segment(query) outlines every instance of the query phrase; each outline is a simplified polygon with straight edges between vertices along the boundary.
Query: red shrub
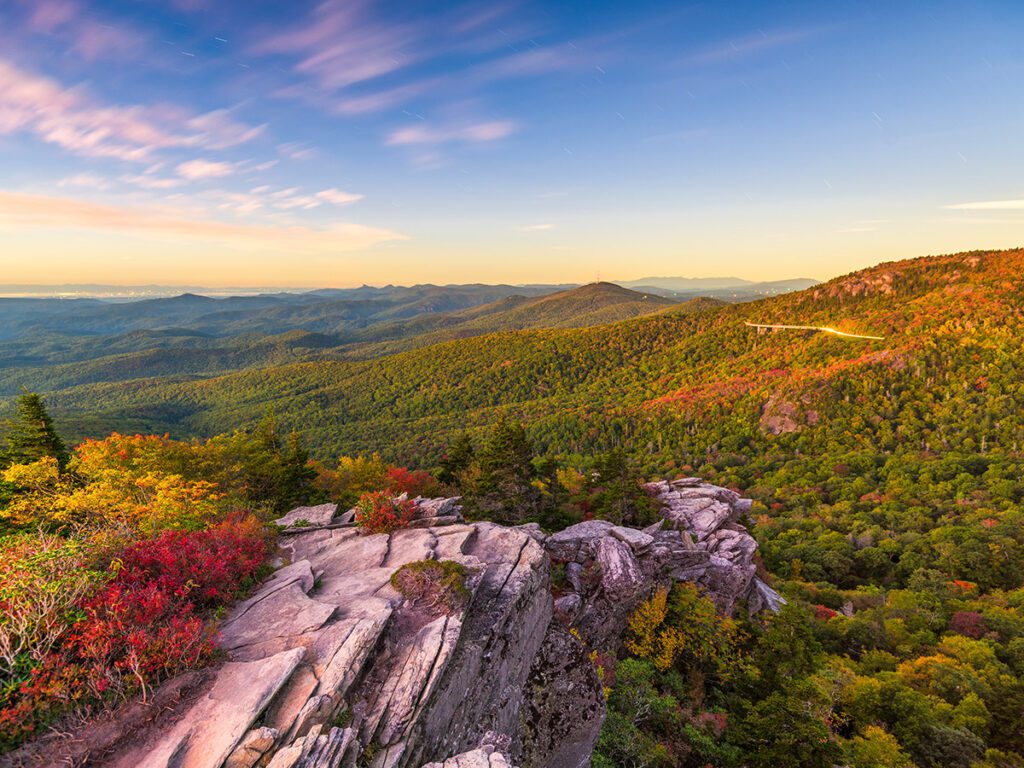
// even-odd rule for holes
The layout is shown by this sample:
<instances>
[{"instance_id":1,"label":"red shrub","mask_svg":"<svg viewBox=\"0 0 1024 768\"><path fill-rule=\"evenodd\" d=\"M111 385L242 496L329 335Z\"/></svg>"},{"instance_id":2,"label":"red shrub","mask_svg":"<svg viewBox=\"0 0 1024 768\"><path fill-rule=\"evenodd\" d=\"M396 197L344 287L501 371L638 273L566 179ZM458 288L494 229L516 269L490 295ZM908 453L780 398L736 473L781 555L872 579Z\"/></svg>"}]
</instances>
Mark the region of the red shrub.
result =
<instances>
[{"instance_id":1,"label":"red shrub","mask_svg":"<svg viewBox=\"0 0 1024 768\"><path fill-rule=\"evenodd\" d=\"M256 576L267 555L267 546L256 525L234 522L195 532L168 531L156 538L130 545L115 563L115 577L79 604L81 616L72 626L60 650L51 652L17 691L0 700L0 747L12 745L32 734L40 726L70 710L87 711L139 692L145 697L158 682L208 661L216 651L215 633L200 612L227 604Z\"/></svg>"},{"instance_id":2,"label":"red shrub","mask_svg":"<svg viewBox=\"0 0 1024 768\"><path fill-rule=\"evenodd\" d=\"M127 548L121 557L116 583L131 588L152 584L171 595L181 598L186 597L198 607L213 607L232 598L256 572L267 556L266 544L253 526L237 522L224 524L199 532L169 531L154 539L135 544Z\"/></svg>"},{"instance_id":3,"label":"red shrub","mask_svg":"<svg viewBox=\"0 0 1024 768\"><path fill-rule=\"evenodd\" d=\"M952 615L949 625L949 629L953 632L974 639L979 639L987 633L988 629L984 618L980 613L971 611L958 611Z\"/></svg>"},{"instance_id":4,"label":"red shrub","mask_svg":"<svg viewBox=\"0 0 1024 768\"><path fill-rule=\"evenodd\" d=\"M411 499L395 498L387 491L363 493L358 502L355 521L358 526L370 533L384 533L408 526L415 516L415 504Z\"/></svg>"},{"instance_id":5,"label":"red shrub","mask_svg":"<svg viewBox=\"0 0 1024 768\"><path fill-rule=\"evenodd\" d=\"M405 493L410 497L426 496L433 492L436 482L429 472L422 470L410 470L404 467L392 466L387 469L387 489L397 495Z\"/></svg>"},{"instance_id":6,"label":"red shrub","mask_svg":"<svg viewBox=\"0 0 1024 768\"><path fill-rule=\"evenodd\" d=\"M815 618L820 621L826 621L838 615L837 611L831 609L822 605L815 605Z\"/></svg>"}]
</instances>

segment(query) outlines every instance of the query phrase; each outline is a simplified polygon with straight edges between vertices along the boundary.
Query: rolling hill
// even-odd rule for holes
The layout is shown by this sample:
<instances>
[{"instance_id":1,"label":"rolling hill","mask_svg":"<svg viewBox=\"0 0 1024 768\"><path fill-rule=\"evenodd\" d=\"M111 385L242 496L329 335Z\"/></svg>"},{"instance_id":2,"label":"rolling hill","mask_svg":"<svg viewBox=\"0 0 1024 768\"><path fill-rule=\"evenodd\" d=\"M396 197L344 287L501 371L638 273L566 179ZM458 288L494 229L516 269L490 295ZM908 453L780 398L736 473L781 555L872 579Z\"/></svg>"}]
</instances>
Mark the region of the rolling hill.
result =
<instances>
[{"instance_id":1,"label":"rolling hill","mask_svg":"<svg viewBox=\"0 0 1024 768\"><path fill-rule=\"evenodd\" d=\"M881 265L793 294L689 314L667 311L603 326L510 331L451 341L369 360L307 362L242 372L201 381L153 379L74 388L49 398L67 425L88 413L92 425L141 424L178 434L210 434L255 420L269 407L289 426L302 427L318 454L382 451L387 455L431 463L457 430L485 430L504 414L526 421L541 448L569 454L624 443L652 469L679 462L699 465L712 456L740 451L813 450L821 441L857 448L933 450L954 444L1017 451L1024 438L1016 404L1024 400L1020 343L1024 313L1024 251L1011 251L926 258ZM828 326L885 337L879 341L847 339L806 331L757 334L744 321Z\"/></svg>"},{"instance_id":2,"label":"rolling hill","mask_svg":"<svg viewBox=\"0 0 1024 768\"><path fill-rule=\"evenodd\" d=\"M192 328L147 329L100 335L77 335L43 332L0 344L0 350L7 358L0 370L0 395L11 395L25 388L51 391L84 384L166 376L207 377L244 369L303 361L373 357L453 339L512 329L594 325L666 310L677 305L671 299L641 294L606 282L537 297L514 295L456 311L429 311L504 292L504 288L461 287L439 299L436 294L414 295L411 301L395 303L375 298L290 304L284 308L262 302L256 311L222 310L201 313L191 321ZM147 301L146 306L134 308L133 319L154 317L162 311L179 322L189 307L237 306L225 301L186 296ZM294 326L347 328L334 334L297 329L271 334L234 332L246 327L269 328ZM108 305L113 317L104 321L108 327L119 322L127 305ZM677 311L699 311L718 304L710 300L690 303Z\"/></svg>"}]
</instances>

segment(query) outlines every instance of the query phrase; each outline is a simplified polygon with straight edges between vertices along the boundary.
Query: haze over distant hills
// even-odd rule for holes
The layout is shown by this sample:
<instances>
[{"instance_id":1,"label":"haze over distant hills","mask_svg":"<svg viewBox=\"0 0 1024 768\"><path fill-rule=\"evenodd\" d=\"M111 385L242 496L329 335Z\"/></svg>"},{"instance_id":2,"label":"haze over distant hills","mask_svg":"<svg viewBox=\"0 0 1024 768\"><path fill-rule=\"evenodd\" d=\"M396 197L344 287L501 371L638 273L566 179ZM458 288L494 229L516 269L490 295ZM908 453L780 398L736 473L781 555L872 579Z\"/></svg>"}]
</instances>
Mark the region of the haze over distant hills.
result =
<instances>
[{"instance_id":1,"label":"haze over distant hills","mask_svg":"<svg viewBox=\"0 0 1024 768\"><path fill-rule=\"evenodd\" d=\"M172 297L113 302L90 299L0 299L0 396L28 388L50 391L83 384L170 375L210 376L246 368L302 361L375 357L453 339L516 329L585 327L675 309L680 312L702 311L722 303L712 299L686 302L634 291L607 282L563 290L550 286L488 286L482 285L363 288L216 298L187 293Z\"/></svg>"},{"instance_id":2,"label":"haze over distant hills","mask_svg":"<svg viewBox=\"0 0 1024 768\"><path fill-rule=\"evenodd\" d=\"M821 282L812 278L799 278L757 282L734 277L687 278L681 277L646 277L628 281L616 281L619 285L641 291L655 292L665 296L678 297L701 295L731 300L745 300L805 289Z\"/></svg>"},{"instance_id":3,"label":"haze over distant hills","mask_svg":"<svg viewBox=\"0 0 1024 768\"><path fill-rule=\"evenodd\" d=\"M1004 276L1020 266L1020 251L919 259L874 267L802 291L742 304L706 298L683 303L606 282L558 292L509 286L424 286L217 299L192 295L119 304L90 301L7 300L0 303L0 325L8 335L0 344L0 396L11 396L23 386L45 392L78 437L112 427L205 434L250 421L271 406L288 425L302 425L317 448L333 451L378 450L418 454L417 435L431 434L443 445L450 426L490 425L505 411L536 425L537 433L560 450L571 450L577 435L591 428L614 429L617 422L658 434L676 433L681 415L701 422L708 409L751 415L771 429L788 429L805 418L824 418L833 384L852 385L866 375L900 378L920 355L946 354L928 339L992 321L988 308L1005 304ZM880 341L830 339L806 331L759 336L743 324L747 321L826 325L886 338ZM1020 313L1000 310L1002 319L986 338L1002 340ZM950 290L974 296L971 301L949 302ZM940 363L952 371L962 362L959 357ZM782 400L765 403L772 391ZM89 422L76 419L88 408Z\"/></svg>"},{"instance_id":4,"label":"haze over distant hills","mask_svg":"<svg viewBox=\"0 0 1024 768\"><path fill-rule=\"evenodd\" d=\"M0 284L0 298L92 298L108 300L138 300L150 298L168 298L188 293L221 298L239 296L266 295L309 295L349 298L421 288L449 288L468 287L459 284L402 286L393 285L340 288L261 286L211 287L188 285L42 284ZM733 277L688 278L682 277L649 277L636 280L618 280L610 281L624 287L659 292L691 293L728 292L756 295L768 295L789 290L801 290L820 281L807 278L801 278L762 282ZM538 284L517 284L510 286L534 296L538 290L552 292L580 286L577 284Z\"/></svg>"}]
</instances>

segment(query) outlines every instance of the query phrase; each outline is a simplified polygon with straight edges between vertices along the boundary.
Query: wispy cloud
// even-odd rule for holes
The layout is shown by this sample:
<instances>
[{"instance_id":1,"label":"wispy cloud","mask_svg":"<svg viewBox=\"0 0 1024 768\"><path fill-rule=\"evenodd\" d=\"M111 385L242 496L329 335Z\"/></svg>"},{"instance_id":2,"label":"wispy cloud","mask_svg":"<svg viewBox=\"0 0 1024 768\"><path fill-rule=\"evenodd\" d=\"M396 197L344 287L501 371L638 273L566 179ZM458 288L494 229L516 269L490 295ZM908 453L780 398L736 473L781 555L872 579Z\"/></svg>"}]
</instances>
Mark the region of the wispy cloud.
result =
<instances>
[{"instance_id":1,"label":"wispy cloud","mask_svg":"<svg viewBox=\"0 0 1024 768\"><path fill-rule=\"evenodd\" d=\"M93 9L86 9L78 0L32 0L22 4L28 8L25 25L29 31L54 37L62 41L66 49L77 54L83 59L90 62L100 59L122 59L138 56L147 46L147 35L141 30L120 20L98 17Z\"/></svg>"},{"instance_id":2,"label":"wispy cloud","mask_svg":"<svg viewBox=\"0 0 1024 768\"><path fill-rule=\"evenodd\" d=\"M282 54L298 56L294 71L308 76L325 89L335 90L382 76L401 68L409 58L404 50L417 38L412 28L374 22L370 15L370 4L364 0L326 0L317 6L311 18L294 28L271 35L254 47L256 54Z\"/></svg>"},{"instance_id":3,"label":"wispy cloud","mask_svg":"<svg viewBox=\"0 0 1024 768\"><path fill-rule=\"evenodd\" d=\"M260 133L263 127L251 127L230 119L224 110L197 115L172 105L142 106L111 106L100 103L81 88L67 88L52 79L29 72L4 59L0 59L0 135L26 131L46 142L78 155L150 163L155 152L174 148L221 149L248 142Z\"/></svg>"},{"instance_id":4,"label":"wispy cloud","mask_svg":"<svg viewBox=\"0 0 1024 768\"><path fill-rule=\"evenodd\" d=\"M59 228L100 231L124 234L151 234L193 240L239 243L251 247L286 247L289 253L300 251L330 251L363 249L383 242L408 239L403 235L387 230L351 223L336 223L326 228L318 229L302 226L278 226L237 224L187 216L180 212L115 206L88 202L70 198L0 192L0 226L50 230Z\"/></svg>"},{"instance_id":5,"label":"wispy cloud","mask_svg":"<svg viewBox=\"0 0 1024 768\"><path fill-rule=\"evenodd\" d=\"M515 132L518 126L514 121L502 120L474 123L447 127L411 126L394 131L386 138L386 144L394 146L409 145L434 145L454 142L473 143L481 143L499 140L508 136Z\"/></svg>"},{"instance_id":6,"label":"wispy cloud","mask_svg":"<svg viewBox=\"0 0 1024 768\"><path fill-rule=\"evenodd\" d=\"M988 201L981 201L955 204L943 206L946 210L965 210L978 211L989 210L996 211L1019 210L1024 210L1024 199L1012 199L1008 200Z\"/></svg>"},{"instance_id":7,"label":"wispy cloud","mask_svg":"<svg viewBox=\"0 0 1024 768\"><path fill-rule=\"evenodd\" d=\"M135 186L145 189L154 190L161 190L172 189L181 186L185 182L181 179L160 177L149 174L134 175L130 174L120 176L120 181Z\"/></svg>"},{"instance_id":8,"label":"wispy cloud","mask_svg":"<svg viewBox=\"0 0 1024 768\"><path fill-rule=\"evenodd\" d=\"M768 31L760 30L753 34L715 44L704 48L686 57L684 63L692 65L708 65L741 60L771 50L792 45L815 38L832 31L833 27L798 27L800 28L779 29Z\"/></svg>"},{"instance_id":9,"label":"wispy cloud","mask_svg":"<svg viewBox=\"0 0 1024 768\"><path fill-rule=\"evenodd\" d=\"M525 226L520 229L525 232L541 232L554 230L557 226L552 223L539 223Z\"/></svg>"},{"instance_id":10,"label":"wispy cloud","mask_svg":"<svg viewBox=\"0 0 1024 768\"><path fill-rule=\"evenodd\" d=\"M316 151L310 146L302 142L287 142L278 145L277 150L283 157L293 160L307 160L315 157Z\"/></svg>"},{"instance_id":11,"label":"wispy cloud","mask_svg":"<svg viewBox=\"0 0 1024 768\"><path fill-rule=\"evenodd\" d=\"M193 181L224 177L230 175L235 172L236 166L230 163L211 161L203 159L197 159L181 163L176 168L176 172L183 178Z\"/></svg>"},{"instance_id":12,"label":"wispy cloud","mask_svg":"<svg viewBox=\"0 0 1024 768\"><path fill-rule=\"evenodd\" d=\"M399 107L424 97L465 99L494 81L545 75L558 71L592 71L592 55L573 45L541 46L531 36L528 28L509 19L514 3L494 3L481 11L470 5L449 12L399 23L378 16L370 0L325 0L293 28L269 34L251 48L252 55L289 57L296 80L273 91L277 97L296 99L338 115L364 115ZM453 58L464 57L463 67L440 76L431 64L444 62L449 71Z\"/></svg>"},{"instance_id":13,"label":"wispy cloud","mask_svg":"<svg viewBox=\"0 0 1024 768\"><path fill-rule=\"evenodd\" d=\"M69 177L64 178L57 182L60 188L73 187L87 188L101 190L109 189L111 185L109 180L97 174L87 172L83 172Z\"/></svg>"},{"instance_id":14,"label":"wispy cloud","mask_svg":"<svg viewBox=\"0 0 1024 768\"><path fill-rule=\"evenodd\" d=\"M334 188L318 191L314 197L335 205L347 205L363 199L364 195L349 193Z\"/></svg>"}]
</instances>

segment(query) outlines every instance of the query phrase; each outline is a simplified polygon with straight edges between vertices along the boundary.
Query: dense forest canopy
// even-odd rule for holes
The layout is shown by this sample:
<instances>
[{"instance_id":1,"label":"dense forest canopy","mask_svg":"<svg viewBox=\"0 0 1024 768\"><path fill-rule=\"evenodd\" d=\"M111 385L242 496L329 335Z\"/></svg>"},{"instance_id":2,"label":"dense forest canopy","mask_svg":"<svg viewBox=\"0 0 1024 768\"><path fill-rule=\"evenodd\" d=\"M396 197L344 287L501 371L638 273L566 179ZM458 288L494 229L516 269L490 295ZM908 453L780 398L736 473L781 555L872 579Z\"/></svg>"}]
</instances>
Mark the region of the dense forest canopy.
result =
<instances>
[{"instance_id":1,"label":"dense forest canopy","mask_svg":"<svg viewBox=\"0 0 1024 768\"><path fill-rule=\"evenodd\" d=\"M469 513L514 524L534 519L550 529L595 516L641 526L653 518L641 480L693 473L755 499L749 520L767 572L791 603L779 616L761 621L717 616L701 595L681 587L654 597L635 615L623 654L594 658L605 678L609 715L594 763L599 766L894 766L1000 768L1024 765L1019 724L1024 716L1024 280L1024 250L953 255L886 264L790 295L692 312L667 310L602 326L505 331L363 360L310 361L199 379L162 377L74 387L46 393L57 429L24 397L11 425L1 501L10 558L58 551L103 581L113 551L185 532L228 531L234 542L262 541L250 528L293 503L328 499L350 505L379 490L461 494ZM830 326L883 339L849 339L808 331L756 332L744 322ZM256 574L245 546L227 592L237 592ZM26 680L25 660L9 663L8 682ZM173 437L107 436L113 429ZM57 433L76 446L68 458ZM213 604L187 608L200 618Z\"/></svg>"}]
</instances>

